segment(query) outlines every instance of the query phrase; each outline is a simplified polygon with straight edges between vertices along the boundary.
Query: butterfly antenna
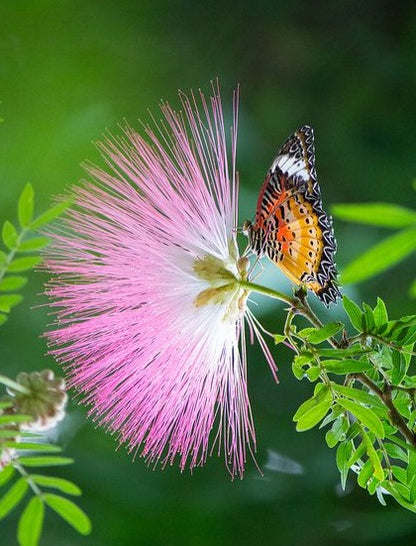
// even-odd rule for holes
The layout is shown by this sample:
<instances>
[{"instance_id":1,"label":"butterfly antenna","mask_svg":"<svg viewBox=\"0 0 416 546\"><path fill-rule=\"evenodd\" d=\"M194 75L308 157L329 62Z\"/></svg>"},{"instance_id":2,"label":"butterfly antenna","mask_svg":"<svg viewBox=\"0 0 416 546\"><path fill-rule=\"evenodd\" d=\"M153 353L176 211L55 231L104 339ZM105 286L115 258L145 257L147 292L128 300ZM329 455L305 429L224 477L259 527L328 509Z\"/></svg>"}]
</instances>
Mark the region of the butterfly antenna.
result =
<instances>
[{"instance_id":1,"label":"butterfly antenna","mask_svg":"<svg viewBox=\"0 0 416 546\"><path fill-rule=\"evenodd\" d=\"M243 228L240 226L234 226L232 229L233 232L236 233L243 233Z\"/></svg>"}]
</instances>

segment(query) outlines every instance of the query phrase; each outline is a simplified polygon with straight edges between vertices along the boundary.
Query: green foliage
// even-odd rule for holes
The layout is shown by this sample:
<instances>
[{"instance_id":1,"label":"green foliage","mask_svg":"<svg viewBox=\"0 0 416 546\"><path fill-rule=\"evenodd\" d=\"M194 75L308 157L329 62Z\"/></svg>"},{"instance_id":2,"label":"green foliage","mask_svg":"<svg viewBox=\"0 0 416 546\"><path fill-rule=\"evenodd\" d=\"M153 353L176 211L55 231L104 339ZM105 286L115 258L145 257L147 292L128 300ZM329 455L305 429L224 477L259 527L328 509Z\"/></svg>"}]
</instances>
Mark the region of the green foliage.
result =
<instances>
[{"instance_id":1,"label":"green foliage","mask_svg":"<svg viewBox=\"0 0 416 546\"><path fill-rule=\"evenodd\" d=\"M345 221L367 224L393 229L402 228L399 232L383 240L357 257L343 269L341 276L342 284L347 284L361 282L374 276L401 262L416 250L416 211L389 203L365 203L361 204L337 204L332 206L331 211L334 216ZM410 287L409 294L412 298L416 298L416 279Z\"/></svg>"},{"instance_id":2,"label":"green foliage","mask_svg":"<svg viewBox=\"0 0 416 546\"><path fill-rule=\"evenodd\" d=\"M377 497L381 503L385 505L385 496L391 496L403 507L416 513L416 378L412 364L415 355L414 348L416 341L416 315L402 317L398 320L389 320L385 303L379 297L374 308L364 303L360 307L344 295L343 302L350 324L329 323L321 327L315 325L318 321L309 307L300 302L297 310L316 326L297 331L292 324L294 313L286 323L286 336L297 353L292 366L295 377L299 380L305 379L316 384L313 396L301 404L293 418L298 431L305 431L318 425L326 430L325 439L328 446L336 451L336 462L344 489L349 473L356 473L358 485ZM351 327L356 333L347 334ZM334 337L342 330L341 338ZM329 347L319 346L325 341Z\"/></svg>"},{"instance_id":3,"label":"green foliage","mask_svg":"<svg viewBox=\"0 0 416 546\"><path fill-rule=\"evenodd\" d=\"M69 480L42 474L32 474L27 470L32 467L48 467L71 464L73 460L65 457L43 454L60 452L61 448L55 445L44 443L40 434L34 433L26 433L19 430L18 424L22 422L28 422L28 416L5 413L1 417L1 431L5 433L0 438L0 454L3 460L9 458L9 462L0 472L0 487L7 489L0 498L0 519L4 518L20 505L31 491L32 496L25 505L19 520L17 534L19 545L24 546L37 546L41 533L44 519L45 505L49 507L80 533L86 535L91 531L91 524L89 518L77 505L60 495L49 493L43 489L54 490L67 495L78 496L82 493L80 488Z\"/></svg>"},{"instance_id":4,"label":"green foliage","mask_svg":"<svg viewBox=\"0 0 416 546\"><path fill-rule=\"evenodd\" d=\"M344 268L341 276L343 284L349 284L355 282L360 282L376 275L399 263L416 250L416 228L409 228L387 238L382 241L358 257Z\"/></svg>"},{"instance_id":5,"label":"green foliage","mask_svg":"<svg viewBox=\"0 0 416 546\"><path fill-rule=\"evenodd\" d=\"M19 544L27 546L37 546L42 530L44 518L44 504L41 498L35 496L30 499L19 520L17 536Z\"/></svg>"},{"instance_id":6,"label":"green foliage","mask_svg":"<svg viewBox=\"0 0 416 546\"><path fill-rule=\"evenodd\" d=\"M333 215L342 220L352 222L378 226L392 228L398 228L402 227L415 226L416 222L416 211L392 204L384 203L365 203L361 204L336 204L332 206L331 211Z\"/></svg>"},{"instance_id":7,"label":"green foliage","mask_svg":"<svg viewBox=\"0 0 416 546\"><path fill-rule=\"evenodd\" d=\"M44 495L45 503L50 507L68 523L82 535L88 535L91 531L91 523L88 517L75 503L64 497L49 493Z\"/></svg>"},{"instance_id":8,"label":"green foliage","mask_svg":"<svg viewBox=\"0 0 416 546\"><path fill-rule=\"evenodd\" d=\"M58 217L69 205L68 201L60 203L34 218L34 191L31 184L27 184L19 197L17 212L19 224L19 229L10 221L6 220L2 226L1 235L2 242L6 248L6 252L0 250L0 325L6 321L11 308L19 304L23 299L21 295L17 293L27 282L26 276L15 274L30 271L40 263L41 259L38 255L33 255L47 246L50 240L46 237L33 235L37 230ZM19 255L30 253L32 255L21 256Z\"/></svg>"},{"instance_id":9,"label":"green foliage","mask_svg":"<svg viewBox=\"0 0 416 546\"><path fill-rule=\"evenodd\" d=\"M87 515L75 504L63 496L42 491L51 489L67 495L79 496L82 492L78 486L66 479L40 474L31 474L28 469L33 468L60 466L71 464L74 460L54 454L62 451L60 447L42 442L41 434L23 432L23 427L29 425L34 418L30 415L23 415L15 411L13 398L0 400L0 487L8 488L0 498L0 519L4 518L20 505L30 492L33 494L24 507L18 523L17 535L19 546L36 546L39 541L43 526L46 505L62 518L81 534L86 535L91 531L91 524ZM69 203L65 202L53 207L34 219L34 191L31 185L27 184L19 198L17 214L19 223L19 229L11 222L6 220L3 225L1 234L3 243L8 252L0 251L0 324L4 323L10 310L22 300L22 296L17 293L27 282L26 276L16 274L32 270L40 261L40 257L36 254L48 244L48 238L43 236L34 236L34 231L52 221L66 209ZM17 383L4 376L0 376L0 383L17 392L23 392L29 397L30 393L21 383ZM32 254L19 256L26 253Z\"/></svg>"}]
</instances>

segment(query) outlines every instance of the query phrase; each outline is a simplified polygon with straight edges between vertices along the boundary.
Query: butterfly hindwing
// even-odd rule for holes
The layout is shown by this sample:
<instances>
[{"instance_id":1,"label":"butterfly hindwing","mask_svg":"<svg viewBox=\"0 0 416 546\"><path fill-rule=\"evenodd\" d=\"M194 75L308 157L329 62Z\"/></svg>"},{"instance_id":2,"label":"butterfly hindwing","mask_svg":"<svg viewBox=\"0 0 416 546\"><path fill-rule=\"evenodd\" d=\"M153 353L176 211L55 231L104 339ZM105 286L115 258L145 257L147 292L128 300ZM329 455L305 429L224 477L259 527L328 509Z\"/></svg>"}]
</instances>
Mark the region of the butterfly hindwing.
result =
<instances>
[{"instance_id":1,"label":"butterfly hindwing","mask_svg":"<svg viewBox=\"0 0 416 546\"><path fill-rule=\"evenodd\" d=\"M291 281L297 284L305 283L308 288L316 293L326 305L340 297L336 282L337 273L333 257L337 248L330 219L323 209L315 168L314 139L312 127L304 126L289 137L279 150L276 158L273 162L259 194L255 222L250 228L250 240L253 251L260 255L265 254L282 269Z\"/></svg>"}]
</instances>

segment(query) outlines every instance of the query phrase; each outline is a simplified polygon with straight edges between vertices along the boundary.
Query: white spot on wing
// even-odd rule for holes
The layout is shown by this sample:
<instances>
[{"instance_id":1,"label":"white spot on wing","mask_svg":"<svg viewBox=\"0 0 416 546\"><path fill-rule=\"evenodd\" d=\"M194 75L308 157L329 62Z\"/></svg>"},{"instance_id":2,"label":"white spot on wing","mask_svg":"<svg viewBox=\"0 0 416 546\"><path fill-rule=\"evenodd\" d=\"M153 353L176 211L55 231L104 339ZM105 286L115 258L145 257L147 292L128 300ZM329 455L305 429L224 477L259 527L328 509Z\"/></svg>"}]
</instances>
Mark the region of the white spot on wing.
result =
<instances>
[{"instance_id":1,"label":"white spot on wing","mask_svg":"<svg viewBox=\"0 0 416 546\"><path fill-rule=\"evenodd\" d=\"M303 159L298 159L294 156L287 154L282 154L277 156L273 163L271 167L271 171L274 172L278 168L285 174L289 177L294 175L301 176L307 182L310 178L307 167Z\"/></svg>"}]
</instances>

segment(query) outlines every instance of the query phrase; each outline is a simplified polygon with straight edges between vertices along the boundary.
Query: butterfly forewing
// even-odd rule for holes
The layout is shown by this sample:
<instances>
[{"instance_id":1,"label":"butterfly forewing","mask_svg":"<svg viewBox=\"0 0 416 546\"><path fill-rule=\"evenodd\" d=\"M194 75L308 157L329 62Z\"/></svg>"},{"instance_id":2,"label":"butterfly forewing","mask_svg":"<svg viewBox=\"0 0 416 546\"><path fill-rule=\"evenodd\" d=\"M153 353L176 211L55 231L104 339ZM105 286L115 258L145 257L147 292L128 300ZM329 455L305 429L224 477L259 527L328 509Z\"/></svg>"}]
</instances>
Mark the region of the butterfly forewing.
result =
<instances>
[{"instance_id":1,"label":"butterfly forewing","mask_svg":"<svg viewBox=\"0 0 416 546\"><path fill-rule=\"evenodd\" d=\"M255 223L251 226L249 235L252 250L260 255L265 254L282 269L291 281L297 284L305 283L307 287L316 293L325 304L336 300L340 295L336 282L336 269L333 258L336 246L330 219L323 210L315 168L314 143L313 131L309 126L304 126L290 136L280 149L263 184L258 199Z\"/></svg>"},{"instance_id":2,"label":"butterfly forewing","mask_svg":"<svg viewBox=\"0 0 416 546\"><path fill-rule=\"evenodd\" d=\"M311 191L314 182L316 182L315 159L314 138L313 129L308 126L304 126L289 137L279 150L277 155L270 169L270 172L275 172L277 168L288 177L296 176L309 186ZM318 193L319 195L319 186L317 188Z\"/></svg>"}]
</instances>

